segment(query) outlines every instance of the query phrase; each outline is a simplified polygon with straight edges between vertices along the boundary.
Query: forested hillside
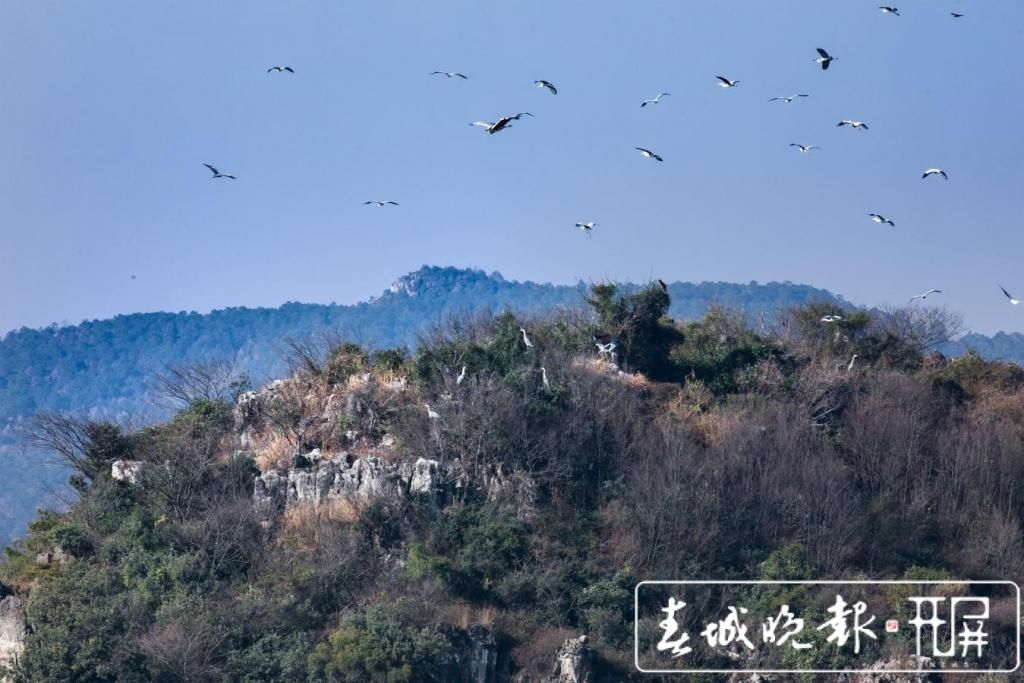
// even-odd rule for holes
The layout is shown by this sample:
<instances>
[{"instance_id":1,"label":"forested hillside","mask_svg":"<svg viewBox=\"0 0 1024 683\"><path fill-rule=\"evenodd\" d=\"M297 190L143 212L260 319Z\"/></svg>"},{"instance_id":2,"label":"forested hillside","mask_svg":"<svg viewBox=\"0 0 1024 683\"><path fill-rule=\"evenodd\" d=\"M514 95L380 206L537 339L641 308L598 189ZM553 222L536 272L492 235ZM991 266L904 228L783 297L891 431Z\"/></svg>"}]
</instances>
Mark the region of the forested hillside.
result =
<instances>
[{"instance_id":1,"label":"forested hillside","mask_svg":"<svg viewBox=\"0 0 1024 683\"><path fill-rule=\"evenodd\" d=\"M922 311L891 314L846 310L833 303L804 304L783 314L779 325L763 330L720 308L688 323L668 318L669 294L656 285L628 292L606 284L589 289L587 309L542 317L516 313L461 317L423 337L415 349L366 349L355 343L292 347L294 375L251 392L235 383L193 382L201 368L179 374L171 389L182 405L170 421L138 430L51 413L34 421L35 440L64 459L80 497L66 514L42 514L0 567L0 592L21 600L27 627L17 677L27 681L420 681L547 682L566 661L594 683L647 679L633 670L632 588L638 579L704 577L795 579L846 577L1020 579L1024 570L1021 530L1024 519L1024 369L970 354L952 360L927 349L951 319ZM845 656L826 648L749 653L763 666L842 666ZM1014 649L1014 610L994 605L989 646L999 659ZM905 656L909 632L885 638L872 653L880 660ZM816 594L796 589L785 598L799 611L823 613ZM658 613L641 614L640 639L657 639Z\"/></svg>"},{"instance_id":2,"label":"forested hillside","mask_svg":"<svg viewBox=\"0 0 1024 683\"><path fill-rule=\"evenodd\" d=\"M40 410L69 411L106 419L154 419L167 414L154 400L155 378L167 368L212 360L227 361L257 384L287 372L284 356L289 338L304 341L326 332L346 337L369 348L411 346L429 325L449 315L482 310L498 311L509 308L525 313L582 307L585 288L509 281L496 274L451 268L425 267L398 280L376 300L351 306L289 303L275 309L230 308L209 313L157 313L128 315L76 325L10 332L0 342L0 481L24 484L0 487L0 542L23 529L36 504L53 497L47 492L65 478L61 470L38 466L39 457L26 457L17 445L18 421ZM838 302L832 294L812 287L789 284L672 283L669 287L673 297L672 315L681 319L700 318L712 303L747 312L752 320L762 314L769 317L789 306L814 300Z\"/></svg>"}]
</instances>

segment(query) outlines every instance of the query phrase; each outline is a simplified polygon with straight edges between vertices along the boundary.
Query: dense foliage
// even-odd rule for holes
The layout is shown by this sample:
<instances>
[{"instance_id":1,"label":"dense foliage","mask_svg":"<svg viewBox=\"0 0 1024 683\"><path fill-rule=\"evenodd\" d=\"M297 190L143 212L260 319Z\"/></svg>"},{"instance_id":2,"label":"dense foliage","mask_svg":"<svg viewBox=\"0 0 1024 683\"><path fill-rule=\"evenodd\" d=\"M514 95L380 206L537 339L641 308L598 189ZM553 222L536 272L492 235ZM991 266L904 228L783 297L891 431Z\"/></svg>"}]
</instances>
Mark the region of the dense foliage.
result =
<instances>
[{"instance_id":1,"label":"dense foliage","mask_svg":"<svg viewBox=\"0 0 1024 683\"><path fill-rule=\"evenodd\" d=\"M395 440L397 457L461 461L469 483L451 503L437 510L420 500L379 499L343 510L307 509L264 529L251 504L254 459L237 442L229 404L186 376L174 385L198 392L170 422L131 433L107 423L48 414L38 418L36 434L70 465L80 498L65 514L41 514L0 567L0 587L26 594L29 635L18 677L33 681L189 680L452 681L475 628L497 638L500 670L545 673L562 638L586 632L597 650L602 679L623 681L631 675L632 587L639 577L958 577L1020 579L1024 571L1021 531L1024 515L1024 370L969 354L951 361L926 350L943 322L926 316L850 314L834 324L819 321L839 309L826 302L799 307L773 332L751 330L741 316L717 308L700 320L679 324L667 317L669 298L659 287L623 292L601 285L587 295L596 315L565 313L556 317L478 316L437 328L419 340L415 352L372 352L349 343L323 350L295 345L296 386L303 398L350 395L359 409L344 418L344 430ZM307 409L302 401L276 417L272 428L297 446L335 450L334 435L300 433ZM382 380L410 379L400 394L350 387L352 379L368 372ZM125 457L144 462L137 484L111 479L110 462ZM593 340L615 340L622 373L595 357ZM421 408L426 401L441 415L432 421ZM498 472L506 485L497 490L488 484ZM523 344L521 327L528 328L533 347ZM454 381L464 365L468 380Z\"/></svg>"},{"instance_id":2,"label":"dense foliage","mask_svg":"<svg viewBox=\"0 0 1024 683\"><path fill-rule=\"evenodd\" d=\"M23 419L41 409L71 412L113 421L161 419L168 415L153 399L160 387L156 379L166 368L213 360L226 361L257 384L288 371L282 357L288 339L307 340L325 330L374 349L413 345L417 334L432 322L449 315L508 308L526 313L584 306L580 288L505 281L500 275L452 268L425 267L400 279L377 300L352 306L289 303L275 309L230 308L203 315L192 312L135 314L75 325L13 331L0 339L0 481L10 484L0 488L0 543L9 541L24 528L38 504L53 502L52 492L67 475L62 469L41 467L39 453L24 453L17 438ZM718 303L759 316L812 300L837 301L829 292L799 285L779 284L676 283L669 286L673 296L672 315L682 319L701 318L709 304Z\"/></svg>"}]
</instances>

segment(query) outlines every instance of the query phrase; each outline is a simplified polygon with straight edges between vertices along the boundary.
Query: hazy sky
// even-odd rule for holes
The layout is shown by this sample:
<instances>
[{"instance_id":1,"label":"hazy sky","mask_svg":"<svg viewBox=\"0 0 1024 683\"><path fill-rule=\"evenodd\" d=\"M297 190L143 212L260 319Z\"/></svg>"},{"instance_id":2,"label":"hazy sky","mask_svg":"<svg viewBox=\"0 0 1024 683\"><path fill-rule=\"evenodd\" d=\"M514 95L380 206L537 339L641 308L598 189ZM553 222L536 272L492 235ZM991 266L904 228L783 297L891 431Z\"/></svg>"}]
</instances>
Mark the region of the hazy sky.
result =
<instances>
[{"instance_id":1,"label":"hazy sky","mask_svg":"<svg viewBox=\"0 0 1024 683\"><path fill-rule=\"evenodd\" d=\"M977 331L1024 331L1024 306L1009 307L996 283L1024 298L1024 106L1024 3L1019 0L897 0L902 17L879 13L876 0L685 1L525 0L516 3L276 0L272 2L0 0L0 331L141 311L277 305L289 301L350 303L377 294L397 277L426 263L500 270L507 278L570 283L578 279L791 281L825 287L863 305L895 304L931 287ZM466 123L522 111L536 114L493 136ZM825 73L813 62L818 45L839 57ZM835 127L845 117L866 121L868 132ZM590 219L600 223L589 240L572 224ZM931 165L946 168L951 180L919 177ZM362 205L367 199L393 199L402 206L382 209ZM470 80L427 76L434 69L462 71ZM240 180L211 180L205 161ZM806 156L786 146L793 141L823 147ZM532 85L541 77L559 85L557 97ZM869 222L868 211L891 217L896 229ZM664 164L640 157L635 145L663 154ZM654 108L638 105L663 90L673 93ZM767 99L795 92L811 96L788 104ZM717 87L718 74L742 81L734 90ZM266 74L273 64L291 64L297 74Z\"/></svg>"}]
</instances>

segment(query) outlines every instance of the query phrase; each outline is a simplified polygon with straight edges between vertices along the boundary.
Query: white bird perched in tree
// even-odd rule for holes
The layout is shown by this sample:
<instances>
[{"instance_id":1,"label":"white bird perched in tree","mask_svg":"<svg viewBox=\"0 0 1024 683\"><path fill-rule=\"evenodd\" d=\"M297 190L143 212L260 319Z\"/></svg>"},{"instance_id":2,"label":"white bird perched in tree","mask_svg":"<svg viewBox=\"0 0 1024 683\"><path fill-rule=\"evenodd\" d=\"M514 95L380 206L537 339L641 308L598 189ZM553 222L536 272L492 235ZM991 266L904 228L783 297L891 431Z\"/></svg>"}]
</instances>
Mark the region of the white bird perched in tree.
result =
<instances>
[{"instance_id":1,"label":"white bird perched in tree","mask_svg":"<svg viewBox=\"0 0 1024 683\"><path fill-rule=\"evenodd\" d=\"M822 70L827 70L832 62L837 58L830 55L827 51L822 48L815 48L819 56L815 61L815 62L821 65Z\"/></svg>"},{"instance_id":2,"label":"white bird perched in tree","mask_svg":"<svg viewBox=\"0 0 1024 683\"><path fill-rule=\"evenodd\" d=\"M1010 304L1015 305L1019 305L1020 301L1012 296L1007 290L1000 285L1000 288L1004 294L1007 298Z\"/></svg>"},{"instance_id":3,"label":"white bird perched in tree","mask_svg":"<svg viewBox=\"0 0 1024 683\"><path fill-rule=\"evenodd\" d=\"M379 207L383 207L389 205L397 206L400 205L396 202L392 201L369 200L371 201L365 201L363 205L376 205Z\"/></svg>"},{"instance_id":4,"label":"white bird perched in tree","mask_svg":"<svg viewBox=\"0 0 1024 683\"><path fill-rule=\"evenodd\" d=\"M851 126L851 128L856 129L868 130L869 128L866 124L860 121L848 120L843 120L837 123L837 127L847 126Z\"/></svg>"},{"instance_id":5,"label":"white bird perched in tree","mask_svg":"<svg viewBox=\"0 0 1024 683\"><path fill-rule=\"evenodd\" d=\"M586 233L588 238L590 238L592 229L598 224L593 221L584 223L578 222L574 225Z\"/></svg>"},{"instance_id":6,"label":"white bird perched in tree","mask_svg":"<svg viewBox=\"0 0 1024 683\"><path fill-rule=\"evenodd\" d=\"M719 82L719 85L724 88L730 88L735 87L741 82L738 80L731 80L725 77L721 76L716 76Z\"/></svg>"},{"instance_id":7,"label":"white bird perched in tree","mask_svg":"<svg viewBox=\"0 0 1024 683\"><path fill-rule=\"evenodd\" d=\"M665 92L661 92L655 97L651 99L647 99L643 100L641 104L641 108L645 107L649 104L656 104L660 103L660 99L665 96L670 96L672 93Z\"/></svg>"},{"instance_id":8,"label":"white bird perched in tree","mask_svg":"<svg viewBox=\"0 0 1024 683\"><path fill-rule=\"evenodd\" d=\"M435 411L431 408L429 404L424 404L425 408L426 407L428 418L432 420L437 420L440 418L440 414Z\"/></svg>"},{"instance_id":9,"label":"white bird perched in tree","mask_svg":"<svg viewBox=\"0 0 1024 683\"><path fill-rule=\"evenodd\" d=\"M783 101L787 103L792 101L797 98L804 98L810 96L806 94L795 94L797 95L784 96L780 96L774 97L769 99L769 102L776 101Z\"/></svg>"},{"instance_id":10,"label":"white bird perched in tree","mask_svg":"<svg viewBox=\"0 0 1024 683\"><path fill-rule=\"evenodd\" d=\"M948 180L948 176L946 172L942 169L936 168L930 168L925 170L922 176L922 179L926 178L932 175L941 175L944 179Z\"/></svg>"},{"instance_id":11,"label":"white bird perched in tree","mask_svg":"<svg viewBox=\"0 0 1024 683\"><path fill-rule=\"evenodd\" d=\"M635 147L636 150L640 152L642 156L654 159L662 163L663 158L649 149L639 147Z\"/></svg>"},{"instance_id":12,"label":"white bird perched in tree","mask_svg":"<svg viewBox=\"0 0 1024 683\"><path fill-rule=\"evenodd\" d=\"M546 369L541 365L540 370L542 374L542 381L544 388L549 389L550 385L546 371Z\"/></svg>"},{"instance_id":13,"label":"white bird perched in tree","mask_svg":"<svg viewBox=\"0 0 1024 683\"><path fill-rule=\"evenodd\" d=\"M223 178L228 178L233 180L237 179L234 175L226 174L221 172L216 168L209 164L203 163L213 174L212 179Z\"/></svg>"},{"instance_id":14,"label":"white bird perched in tree","mask_svg":"<svg viewBox=\"0 0 1024 683\"><path fill-rule=\"evenodd\" d=\"M925 292L914 296L908 301L908 304L912 303L915 300L920 299L924 300L930 295L934 293L942 293L942 290L932 288Z\"/></svg>"},{"instance_id":15,"label":"white bird perched in tree","mask_svg":"<svg viewBox=\"0 0 1024 683\"><path fill-rule=\"evenodd\" d=\"M289 66L271 66L267 71L267 73L276 72L281 73L286 72L294 74L293 68Z\"/></svg>"},{"instance_id":16,"label":"white bird perched in tree","mask_svg":"<svg viewBox=\"0 0 1024 683\"><path fill-rule=\"evenodd\" d=\"M801 153L807 153L814 149L822 149L815 145L811 145L807 146L796 143L790 143L789 147L797 147Z\"/></svg>"},{"instance_id":17,"label":"white bird perched in tree","mask_svg":"<svg viewBox=\"0 0 1024 683\"><path fill-rule=\"evenodd\" d=\"M893 227L896 226L894 222L877 213L868 213L869 217L871 217L872 221L881 224L887 224Z\"/></svg>"},{"instance_id":18,"label":"white bird perched in tree","mask_svg":"<svg viewBox=\"0 0 1024 683\"><path fill-rule=\"evenodd\" d=\"M545 88L551 92L552 94L557 95L557 89L555 85L549 81L541 79L539 80L535 80L534 83L538 88Z\"/></svg>"},{"instance_id":19,"label":"white bird perched in tree","mask_svg":"<svg viewBox=\"0 0 1024 683\"><path fill-rule=\"evenodd\" d=\"M896 16L900 16L898 8L890 6L878 6L882 13L891 14Z\"/></svg>"},{"instance_id":20,"label":"white bird perched in tree","mask_svg":"<svg viewBox=\"0 0 1024 683\"><path fill-rule=\"evenodd\" d=\"M456 385L459 386L465 380L467 373L467 366L463 365L460 373L456 379Z\"/></svg>"},{"instance_id":21,"label":"white bird perched in tree","mask_svg":"<svg viewBox=\"0 0 1024 683\"><path fill-rule=\"evenodd\" d=\"M837 322L843 319L841 315L827 315L821 318L821 322L826 323L830 323Z\"/></svg>"},{"instance_id":22,"label":"white bird perched in tree","mask_svg":"<svg viewBox=\"0 0 1024 683\"><path fill-rule=\"evenodd\" d=\"M520 330L522 334L524 343L527 348L531 348L534 346L528 337L525 329L521 327Z\"/></svg>"},{"instance_id":23,"label":"white bird perched in tree","mask_svg":"<svg viewBox=\"0 0 1024 683\"><path fill-rule=\"evenodd\" d=\"M853 354L853 355L847 367L847 372L848 372L852 371L855 361L858 356L858 354Z\"/></svg>"},{"instance_id":24,"label":"white bird perched in tree","mask_svg":"<svg viewBox=\"0 0 1024 683\"><path fill-rule=\"evenodd\" d=\"M468 77L461 73L456 72L438 71L433 71L428 75L444 75L448 79L455 77L463 79L467 79Z\"/></svg>"},{"instance_id":25,"label":"white bird perched in tree","mask_svg":"<svg viewBox=\"0 0 1024 683\"><path fill-rule=\"evenodd\" d=\"M595 346L598 348L598 357L606 356L610 356L614 351L617 347L616 342L611 342L604 344L599 343L601 342L595 342Z\"/></svg>"},{"instance_id":26,"label":"white bird perched in tree","mask_svg":"<svg viewBox=\"0 0 1024 683\"><path fill-rule=\"evenodd\" d=\"M522 112L515 115L504 116L500 118L489 127L487 129L488 134L493 134L500 131L509 125L512 120L519 120L522 115L533 117L534 115L528 112Z\"/></svg>"}]
</instances>

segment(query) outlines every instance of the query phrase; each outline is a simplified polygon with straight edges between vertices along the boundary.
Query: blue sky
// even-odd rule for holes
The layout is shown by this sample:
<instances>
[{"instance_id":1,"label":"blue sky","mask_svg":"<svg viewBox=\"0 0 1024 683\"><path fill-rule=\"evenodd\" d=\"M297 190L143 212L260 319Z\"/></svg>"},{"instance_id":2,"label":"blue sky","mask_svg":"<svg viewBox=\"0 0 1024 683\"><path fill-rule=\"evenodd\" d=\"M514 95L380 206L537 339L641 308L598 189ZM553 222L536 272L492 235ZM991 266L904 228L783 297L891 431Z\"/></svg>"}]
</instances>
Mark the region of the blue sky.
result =
<instances>
[{"instance_id":1,"label":"blue sky","mask_svg":"<svg viewBox=\"0 0 1024 683\"><path fill-rule=\"evenodd\" d=\"M996 284L1024 297L1024 138L1020 124L1024 99L1024 4L1016 0L899 0L900 18L881 14L873 1L525 1L509 4L374 1L175 2L0 1L0 290L0 330L143 311L279 305L287 300L350 303L378 294L392 279L425 263L499 270L509 278L572 283L576 279L791 281L826 287L860 304L898 304L931 286L978 331L1024 331L1024 310L1009 307ZM537 115L493 136L465 124L521 111ZM813 62L819 45L839 57L826 73ZM835 127L845 117L867 121L870 132ZM948 169L950 181L919 176L930 165ZM427 76L434 69L462 71L469 81ZM240 178L212 181L204 161ZM402 206L379 209L361 204L367 199L394 199ZM590 240L572 225L588 219L599 223ZM635 145L663 154L664 164L639 157ZM532 85L541 77L559 85L557 97ZM868 211L891 217L897 228L870 223ZM266 74L272 64L292 64L296 75ZM638 105L663 90L673 93L654 108ZM788 143L817 144L824 149L802 156ZM787 104L767 99L799 92L811 97ZM716 86L718 74L742 81L734 90Z\"/></svg>"}]
</instances>

